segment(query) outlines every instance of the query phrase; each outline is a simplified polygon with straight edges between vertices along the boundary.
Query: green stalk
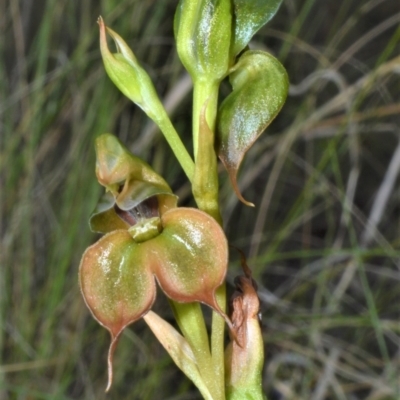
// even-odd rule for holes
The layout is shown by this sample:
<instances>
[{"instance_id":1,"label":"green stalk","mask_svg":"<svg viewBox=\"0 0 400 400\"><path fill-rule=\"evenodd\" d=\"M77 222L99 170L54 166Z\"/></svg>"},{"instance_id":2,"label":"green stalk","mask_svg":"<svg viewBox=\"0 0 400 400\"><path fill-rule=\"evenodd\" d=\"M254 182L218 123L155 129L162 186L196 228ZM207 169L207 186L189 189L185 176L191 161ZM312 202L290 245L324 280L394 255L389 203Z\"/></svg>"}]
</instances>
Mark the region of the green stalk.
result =
<instances>
[{"instance_id":1,"label":"green stalk","mask_svg":"<svg viewBox=\"0 0 400 400\"><path fill-rule=\"evenodd\" d=\"M212 317L211 344L211 353L213 365L213 369L215 374L214 378L217 383L217 386L223 390L223 399L225 399L225 372L224 345L224 340L225 320L217 313L213 310ZM226 306L226 285L225 283L216 291L216 298L219 305L221 309L225 312Z\"/></svg>"},{"instance_id":2,"label":"green stalk","mask_svg":"<svg viewBox=\"0 0 400 400\"><path fill-rule=\"evenodd\" d=\"M215 381L213 371L209 368L212 361L210 351L208 335L205 323L200 304L198 303L179 303L171 300L170 304L179 327L183 335L186 339L192 349L195 356L198 368L203 379L211 393L214 393L215 389Z\"/></svg>"},{"instance_id":3,"label":"green stalk","mask_svg":"<svg viewBox=\"0 0 400 400\"><path fill-rule=\"evenodd\" d=\"M204 104L206 104L206 118L209 128L213 133L215 130L218 101L219 82L211 82L199 80L194 82L193 105L193 136L194 156L196 162L198 155L200 118Z\"/></svg>"},{"instance_id":4,"label":"green stalk","mask_svg":"<svg viewBox=\"0 0 400 400\"><path fill-rule=\"evenodd\" d=\"M195 166L193 161L187 150L183 144L179 136L169 118L163 106L158 107L157 113L152 114L152 118L158 126L164 135L164 136L171 148L178 161L182 167L190 182L193 180Z\"/></svg>"}]
</instances>

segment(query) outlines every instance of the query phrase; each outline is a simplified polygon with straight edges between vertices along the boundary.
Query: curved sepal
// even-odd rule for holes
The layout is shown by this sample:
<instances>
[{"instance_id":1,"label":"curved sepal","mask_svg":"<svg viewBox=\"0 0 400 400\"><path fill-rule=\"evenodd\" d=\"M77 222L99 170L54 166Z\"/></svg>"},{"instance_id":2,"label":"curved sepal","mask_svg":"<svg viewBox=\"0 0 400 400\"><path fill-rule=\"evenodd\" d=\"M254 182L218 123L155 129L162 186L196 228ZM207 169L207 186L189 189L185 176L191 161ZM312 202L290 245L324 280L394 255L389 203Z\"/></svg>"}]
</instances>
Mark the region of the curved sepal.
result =
<instances>
[{"instance_id":1,"label":"curved sepal","mask_svg":"<svg viewBox=\"0 0 400 400\"><path fill-rule=\"evenodd\" d=\"M221 104L218 115L218 130L217 134L218 148L218 155L228 172L234 189L240 200L247 205L253 205L243 198L237 186L237 173L242 160L245 154L254 142L278 114L286 99L289 85L286 70L279 61L270 54L260 51L247 51L242 55L230 76L230 80L233 90Z\"/></svg>"},{"instance_id":2,"label":"curved sepal","mask_svg":"<svg viewBox=\"0 0 400 400\"><path fill-rule=\"evenodd\" d=\"M283 0L233 0L234 16L234 32L231 47L231 57L233 58L241 52L248 44L255 33L271 19L272 19L278 10Z\"/></svg>"},{"instance_id":3,"label":"curved sepal","mask_svg":"<svg viewBox=\"0 0 400 400\"><path fill-rule=\"evenodd\" d=\"M126 180L137 180L152 183L168 193L172 193L170 188L163 178L159 175L144 161L130 153L128 149L112 134L105 133L96 138L95 144L96 156L96 175L100 184L104 186L116 196L119 192L121 188L120 186L125 184Z\"/></svg>"},{"instance_id":4,"label":"curved sepal","mask_svg":"<svg viewBox=\"0 0 400 400\"><path fill-rule=\"evenodd\" d=\"M224 281L227 272L228 254L227 240L222 229L216 221L207 214L199 210L190 208L178 208L167 211L162 217L163 233L151 241L151 259L152 269L162 289L168 297L178 302L191 302L198 301L208 305L225 317L215 298L215 291Z\"/></svg>"},{"instance_id":5,"label":"curved sepal","mask_svg":"<svg viewBox=\"0 0 400 400\"><path fill-rule=\"evenodd\" d=\"M156 293L155 282L153 275L146 262L146 254L140 251L140 246L134 242L128 232L123 230L118 230L106 235L85 251L81 261L79 273L81 291L87 305L96 320L111 333L111 342L108 359L109 380L107 390L110 388L112 380L112 360L114 351L120 335L126 326L136 321L149 311L154 301Z\"/></svg>"}]
</instances>

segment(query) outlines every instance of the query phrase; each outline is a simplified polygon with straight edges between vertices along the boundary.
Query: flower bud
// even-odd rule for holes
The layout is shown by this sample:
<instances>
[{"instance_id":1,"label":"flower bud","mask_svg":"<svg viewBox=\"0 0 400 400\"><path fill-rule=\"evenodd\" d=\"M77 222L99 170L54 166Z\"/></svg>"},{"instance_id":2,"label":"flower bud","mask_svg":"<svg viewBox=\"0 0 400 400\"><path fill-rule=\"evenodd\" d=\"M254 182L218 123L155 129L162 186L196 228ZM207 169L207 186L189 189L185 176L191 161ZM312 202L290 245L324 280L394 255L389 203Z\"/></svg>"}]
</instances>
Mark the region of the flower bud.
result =
<instances>
[{"instance_id":1,"label":"flower bud","mask_svg":"<svg viewBox=\"0 0 400 400\"><path fill-rule=\"evenodd\" d=\"M231 35L232 13L230 0L180 0L175 16L174 27L178 54L183 64L190 74L193 80L204 80L213 82L217 82L221 81L228 71L229 65L229 54Z\"/></svg>"},{"instance_id":2,"label":"flower bud","mask_svg":"<svg viewBox=\"0 0 400 400\"><path fill-rule=\"evenodd\" d=\"M103 19L99 17L98 21L100 29L100 49L106 71L109 77L122 93L140 107L141 107L148 116L153 119L157 118L158 111L161 104L152 82L146 71L142 68L131 50L124 40L115 32L111 29L105 26ZM111 53L108 48L106 36L106 31L114 39L118 53Z\"/></svg>"}]
</instances>

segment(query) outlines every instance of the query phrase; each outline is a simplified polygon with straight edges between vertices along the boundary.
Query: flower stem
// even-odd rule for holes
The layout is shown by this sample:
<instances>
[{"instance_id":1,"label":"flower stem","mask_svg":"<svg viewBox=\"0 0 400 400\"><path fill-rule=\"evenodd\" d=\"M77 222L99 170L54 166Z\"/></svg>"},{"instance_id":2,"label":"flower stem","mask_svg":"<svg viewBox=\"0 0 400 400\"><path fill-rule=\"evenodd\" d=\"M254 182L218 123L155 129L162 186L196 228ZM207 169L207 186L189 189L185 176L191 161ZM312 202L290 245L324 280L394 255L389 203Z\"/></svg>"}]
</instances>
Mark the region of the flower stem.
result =
<instances>
[{"instance_id":1,"label":"flower stem","mask_svg":"<svg viewBox=\"0 0 400 400\"><path fill-rule=\"evenodd\" d=\"M214 379L215 379L217 387L222 388L223 397L225 400L225 387L224 354L224 336L225 322L223 318L217 313L213 310L212 319L211 342L211 353L214 371L215 375ZM226 286L224 283L217 291L216 295L217 301L222 310L225 312L226 296Z\"/></svg>"},{"instance_id":2,"label":"flower stem","mask_svg":"<svg viewBox=\"0 0 400 400\"><path fill-rule=\"evenodd\" d=\"M219 83L199 80L194 82L193 117L193 135L195 162L195 170L192 189L197 204L199 208L215 218L218 223L222 226L222 219L219 208L218 196L219 192L217 168L217 157L214 149L215 143L215 131L218 101L218 95ZM211 345L211 357L213 376L214 389L213 394L216 399L225 399L224 353L224 336L225 320L217 313L213 311L212 320ZM225 312L226 294L225 284L218 289L216 295L219 306Z\"/></svg>"},{"instance_id":3,"label":"flower stem","mask_svg":"<svg viewBox=\"0 0 400 400\"><path fill-rule=\"evenodd\" d=\"M157 111L153 113L152 118L158 126L164 135L173 152L188 178L191 183L194 175L194 163L192 159L187 150L183 144L179 136L169 118L164 108L160 102L160 106Z\"/></svg>"},{"instance_id":4,"label":"flower stem","mask_svg":"<svg viewBox=\"0 0 400 400\"><path fill-rule=\"evenodd\" d=\"M203 107L206 105L206 120L209 127L212 132L215 132L216 119L218 102L218 97L219 83L200 80L194 81L193 106L193 137L194 155L195 161L197 160L199 143L199 136L200 120Z\"/></svg>"},{"instance_id":5,"label":"flower stem","mask_svg":"<svg viewBox=\"0 0 400 400\"><path fill-rule=\"evenodd\" d=\"M199 303L179 303L171 300L170 304L174 313L175 318L182 333L188 342L194 353L199 370L211 393L214 393L215 389L214 375L210 366L212 362L207 331L201 307Z\"/></svg>"}]
</instances>

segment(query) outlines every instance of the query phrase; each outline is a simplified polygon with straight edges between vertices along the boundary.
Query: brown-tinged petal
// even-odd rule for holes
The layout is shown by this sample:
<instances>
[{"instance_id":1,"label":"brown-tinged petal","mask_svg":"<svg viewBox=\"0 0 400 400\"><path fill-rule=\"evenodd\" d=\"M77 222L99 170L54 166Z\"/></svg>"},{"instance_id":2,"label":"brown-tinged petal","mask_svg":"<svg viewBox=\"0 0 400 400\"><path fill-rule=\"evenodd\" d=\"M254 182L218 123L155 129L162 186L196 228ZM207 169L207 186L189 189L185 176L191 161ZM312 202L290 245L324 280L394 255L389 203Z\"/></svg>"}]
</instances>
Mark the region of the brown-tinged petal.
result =
<instances>
[{"instance_id":1,"label":"brown-tinged petal","mask_svg":"<svg viewBox=\"0 0 400 400\"><path fill-rule=\"evenodd\" d=\"M108 359L109 380L107 390L110 388L112 380L112 358L119 337L125 327L142 317L151 307L154 301L156 292L154 277L146 262L146 254L140 251L139 245L135 243L127 231L118 230L108 234L86 250L81 261L79 274L81 290L86 303L96 320L111 332L111 341Z\"/></svg>"},{"instance_id":2,"label":"brown-tinged petal","mask_svg":"<svg viewBox=\"0 0 400 400\"><path fill-rule=\"evenodd\" d=\"M166 192L172 193L171 189L164 179L160 176L144 161L130 153L128 149L112 134L105 133L99 136L95 141L96 159L96 175L100 184L104 186L116 196L118 195L121 185L124 185L126 181L136 180L151 183L157 186Z\"/></svg>"},{"instance_id":3,"label":"brown-tinged petal","mask_svg":"<svg viewBox=\"0 0 400 400\"><path fill-rule=\"evenodd\" d=\"M208 305L226 317L218 305L215 296L215 291L224 281L227 269L228 257L227 241L222 229L214 219L200 210L189 208L178 208L167 211L162 217L163 232L154 239L143 244L149 245L149 257L151 261L152 269L162 289L168 297L179 302L191 302L198 301Z\"/></svg>"},{"instance_id":4,"label":"brown-tinged petal","mask_svg":"<svg viewBox=\"0 0 400 400\"><path fill-rule=\"evenodd\" d=\"M247 51L242 55L230 76L230 80L233 90L222 103L219 109L218 116L217 131L218 155L228 172L234 189L239 199L247 205L253 205L243 198L238 188L237 181L237 173L243 158L245 154L255 141L277 115L285 102L288 90L288 78L285 69L276 58L269 54L261 51Z\"/></svg>"}]
</instances>

